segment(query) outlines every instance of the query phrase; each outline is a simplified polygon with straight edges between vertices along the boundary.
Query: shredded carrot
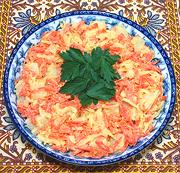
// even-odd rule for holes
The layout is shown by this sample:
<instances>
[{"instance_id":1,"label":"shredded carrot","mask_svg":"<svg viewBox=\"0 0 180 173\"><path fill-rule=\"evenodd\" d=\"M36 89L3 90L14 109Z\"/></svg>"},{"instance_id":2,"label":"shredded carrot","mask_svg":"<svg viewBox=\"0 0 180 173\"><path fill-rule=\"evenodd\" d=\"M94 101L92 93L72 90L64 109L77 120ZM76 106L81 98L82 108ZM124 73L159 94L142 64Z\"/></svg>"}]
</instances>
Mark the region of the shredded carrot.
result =
<instances>
[{"instance_id":1,"label":"shredded carrot","mask_svg":"<svg viewBox=\"0 0 180 173\"><path fill-rule=\"evenodd\" d=\"M151 62L154 56L153 51L144 44L140 45L132 42L134 37L130 36L119 28L109 29L100 22L93 22L88 26L82 21L74 25L64 24L60 31L52 31L44 33L40 42L36 45L29 49L24 67L20 77L16 82L16 86L18 97L17 106L19 111L23 117L27 117L32 123L36 129L39 136L43 136L42 141L52 145L52 149L64 152L71 151L72 154L81 157L88 157L99 158L117 152L123 152L130 145L135 145L140 138L149 134L153 128L152 122L158 112L157 108L161 109L162 103L167 99L163 94L163 89L162 85L163 79L160 69L157 67L155 62ZM109 49L111 54L120 55L121 57L114 65L115 70L120 74L121 79L115 81L115 86L116 92L114 97L109 101L99 101L97 105L92 104L86 107L82 106L77 96L73 97L59 92L60 88L65 83L60 80L61 74L61 66L63 61L59 54L60 52L65 51L72 47L79 49L83 52L89 52L98 45L103 49ZM141 46L143 53L138 51L139 46ZM32 78L34 83L36 87L32 87ZM49 68L52 64L54 69ZM90 37L88 33L92 33Z\"/></svg>"}]
</instances>

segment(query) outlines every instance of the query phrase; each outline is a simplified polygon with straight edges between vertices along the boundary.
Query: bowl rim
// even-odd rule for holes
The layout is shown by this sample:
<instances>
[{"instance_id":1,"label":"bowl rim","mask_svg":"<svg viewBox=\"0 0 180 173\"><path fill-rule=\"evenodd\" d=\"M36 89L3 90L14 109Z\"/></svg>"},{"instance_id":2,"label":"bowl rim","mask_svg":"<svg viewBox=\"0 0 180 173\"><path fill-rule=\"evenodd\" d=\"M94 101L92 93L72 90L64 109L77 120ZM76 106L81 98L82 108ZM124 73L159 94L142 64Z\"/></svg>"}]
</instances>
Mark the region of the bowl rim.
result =
<instances>
[{"instance_id":1,"label":"bowl rim","mask_svg":"<svg viewBox=\"0 0 180 173\"><path fill-rule=\"evenodd\" d=\"M163 130L167 124L171 116L175 104L176 92L176 83L174 71L170 60L166 53L159 42L148 32L141 26L138 24L122 16L112 13L94 10L78 10L76 11L66 12L52 17L40 23L34 27L29 32L24 35L16 45L13 50L8 60L7 61L4 73L3 88L3 94L5 103L7 110L7 111L13 122L23 136L34 146L42 152L55 159L62 162L79 165L86 166L98 166L107 165L126 160L131 157L137 154L151 144L160 134ZM172 87L171 98L170 104L167 112L166 117L159 128L159 130L147 141L139 148L138 148L133 152L129 153L122 157L123 156L114 156L113 158L101 159L93 159L80 158L80 159L63 156L63 152L60 157L59 154L57 158L57 156L53 151L49 151L45 146L40 146L34 139L30 137L27 131L23 128L21 126L18 122L14 113L12 107L10 103L9 92L8 77L9 79L9 71L11 67L14 57L19 49L24 43L29 36L30 36L39 29L48 24L56 20L66 17L76 16L77 15L88 15L103 16L108 18L112 18L123 22L129 25L130 25L139 31L149 39L155 46L161 54L167 66L170 77L171 87Z\"/></svg>"}]
</instances>

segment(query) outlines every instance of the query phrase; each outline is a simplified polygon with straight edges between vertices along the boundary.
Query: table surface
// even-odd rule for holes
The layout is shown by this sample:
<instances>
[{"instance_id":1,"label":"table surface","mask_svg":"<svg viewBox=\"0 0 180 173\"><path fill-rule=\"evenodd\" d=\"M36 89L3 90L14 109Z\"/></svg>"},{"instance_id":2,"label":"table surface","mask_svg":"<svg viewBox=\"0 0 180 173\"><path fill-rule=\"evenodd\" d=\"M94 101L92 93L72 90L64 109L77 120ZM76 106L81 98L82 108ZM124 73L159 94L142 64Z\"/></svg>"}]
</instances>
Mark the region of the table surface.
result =
<instances>
[{"instance_id":1,"label":"table surface","mask_svg":"<svg viewBox=\"0 0 180 173\"><path fill-rule=\"evenodd\" d=\"M0 85L1 89L0 96L0 173L9 172L71 172L76 172L80 171L89 172L141 172L180 172L180 153L179 149L180 145L179 141L180 125L180 108L178 104L180 101L180 93L179 91L180 83L180 15L179 0L176 1L172 0L102 0L19 0L0 0L0 43ZM137 155L124 162L108 166L98 167L80 167L73 165L64 164L56 161L39 152L21 136L9 117L4 106L2 96L2 83L3 73L7 57L9 56L13 48L23 35L29 31L33 27L37 24L46 19L57 14L69 11L78 10L96 10L105 11L122 15L136 22L151 32L162 45L171 59L175 72L177 83L177 99L175 108L170 121L163 132L154 143Z\"/></svg>"}]
</instances>

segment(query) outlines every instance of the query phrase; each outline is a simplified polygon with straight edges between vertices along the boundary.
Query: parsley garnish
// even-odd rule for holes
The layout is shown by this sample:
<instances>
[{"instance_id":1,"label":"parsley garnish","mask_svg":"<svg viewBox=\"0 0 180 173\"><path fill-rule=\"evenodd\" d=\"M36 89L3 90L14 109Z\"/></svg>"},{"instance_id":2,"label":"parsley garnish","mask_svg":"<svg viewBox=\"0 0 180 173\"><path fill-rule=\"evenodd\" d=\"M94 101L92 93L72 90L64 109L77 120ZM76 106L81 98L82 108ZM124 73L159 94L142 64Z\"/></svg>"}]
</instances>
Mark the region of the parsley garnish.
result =
<instances>
[{"instance_id":1,"label":"parsley garnish","mask_svg":"<svg viewBox=\"0 0 180 173\"><path fill-rule=\"evenodd\" d=\"M64 63L62 65L61 80L65 82L64 86L60 88L60 92L66 94L70 94L73 96L77 95L83 107L84 106L89 105L93 103L96 104L98 103L98 100L110 100L115 94L115 85L114 80L120 79L120 76L113 67L119 57L118 55L110 55L109 50L103 50L99 47L92 50L91 54L84 52L84 55L79 49L71 48L65 52L60 53L60 56L64 59Z\"/></svg>"}]
</instances>

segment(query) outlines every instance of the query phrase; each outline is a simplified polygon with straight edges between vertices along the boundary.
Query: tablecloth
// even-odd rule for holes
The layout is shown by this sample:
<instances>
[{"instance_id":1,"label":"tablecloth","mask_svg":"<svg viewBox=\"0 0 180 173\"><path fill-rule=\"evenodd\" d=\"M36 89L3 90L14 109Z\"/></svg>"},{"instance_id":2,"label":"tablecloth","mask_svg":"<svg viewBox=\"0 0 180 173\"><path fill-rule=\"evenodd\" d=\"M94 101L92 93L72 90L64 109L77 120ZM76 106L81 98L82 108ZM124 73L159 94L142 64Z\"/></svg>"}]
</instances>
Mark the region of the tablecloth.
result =
<instances>
[{"instance_id":1,"label":"tablecloth","mask_svg":"<svg viewBox=\"0 0 180 173\"><path fill-rule=\"evenodd\" d=\"M180 114L180 93L179 91L180 85L180 15L179 0L111 0L0 0L0 72L0 84L1 88L0 97L0 173L11 172L38 172L53 172L51 173L60 172L129 172L180 172ZM37 150L21 135L12 122L8 115L3 102L2 84L3 80L3 73L6 63L7 58L9 57L12 50L20 38L40 22L54 15L73 10L96 10L105 11L118 14L128 18L138 23L150 32L162 45L168 54L173 64L177 82L177 96L175 108L168 124L162 133L154 143L140 153L126 161L109 166L97 167L81 167L58 162L48 157Z\"/></svg>"}]
</instances>

